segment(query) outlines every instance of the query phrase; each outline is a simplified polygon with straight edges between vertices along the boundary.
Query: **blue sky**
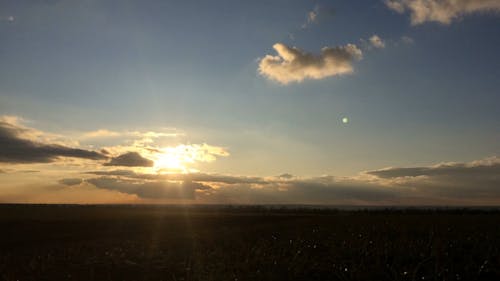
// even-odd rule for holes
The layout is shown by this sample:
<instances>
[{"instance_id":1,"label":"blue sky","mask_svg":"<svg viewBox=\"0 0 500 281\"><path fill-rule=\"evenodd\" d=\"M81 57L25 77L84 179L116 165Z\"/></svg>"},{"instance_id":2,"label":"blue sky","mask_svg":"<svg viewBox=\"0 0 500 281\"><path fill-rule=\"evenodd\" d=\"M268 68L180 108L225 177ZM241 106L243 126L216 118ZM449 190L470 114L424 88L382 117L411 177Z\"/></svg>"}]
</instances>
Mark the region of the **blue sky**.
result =
<instances>
[{"instance_id":1,"label":"blue sky","mask_svg":"<svg viewBox=\"0 0 500 281\"><path fill-rule=\"evenodd\" d=\"M125 137L111 140L84 140L82 136L89 132L100 130L115 132L176 130L182 137L155 144L160 147L203 144L224 148L229 155L197 164L196 169L203 172L265 177L287 173L304 177L323 175L354 176L361 172L388 167L428 166L444 162L465 163L496 156L500 150L500 78L498 47L500 43L500 6L479 1L443 8L439 4L448 1L430 0L437 5L426 15L412 8L422 4L423 0L363 1L62 1L2 1L0 7L0 115L17 117L16 125L71 139L77 147L95 150L133 142ZM277 56L273 46L276 42L318 57L322 47L344 47L352 43L362 54L362 59L350 58L347 64L352 70L315 79L306 75L303 80L283 83L260 71L265 55ZM376 47L368 40L375 34L384 42L384 47ZM3 170L20 167L7 161ZM347 124L342 123L343 116L350 118ZM427 18L417 23L419 15Z\"/></svg>"}]
</instances>

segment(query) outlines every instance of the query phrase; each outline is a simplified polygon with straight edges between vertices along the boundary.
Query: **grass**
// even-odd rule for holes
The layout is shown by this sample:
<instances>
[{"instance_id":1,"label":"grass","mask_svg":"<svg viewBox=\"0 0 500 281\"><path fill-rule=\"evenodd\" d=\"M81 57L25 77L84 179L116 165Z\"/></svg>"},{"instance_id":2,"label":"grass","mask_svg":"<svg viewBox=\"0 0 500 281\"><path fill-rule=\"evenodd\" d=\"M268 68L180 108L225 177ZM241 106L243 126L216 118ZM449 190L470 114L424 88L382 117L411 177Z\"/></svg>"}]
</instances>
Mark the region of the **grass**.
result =
<instances>
[{"instance_id":1,"label":"grass","mask_svg":"<svg viewBox=\"0 0 500 281\"><path fill-rule=\"evenodd\" d=\"M298 209L281 209L258 207L241 207L121 206L17 205L0 205L0 280L244 280L500 280L500 211L434 210L386 210L352 211Z\"/></svg>"}]
</instances>

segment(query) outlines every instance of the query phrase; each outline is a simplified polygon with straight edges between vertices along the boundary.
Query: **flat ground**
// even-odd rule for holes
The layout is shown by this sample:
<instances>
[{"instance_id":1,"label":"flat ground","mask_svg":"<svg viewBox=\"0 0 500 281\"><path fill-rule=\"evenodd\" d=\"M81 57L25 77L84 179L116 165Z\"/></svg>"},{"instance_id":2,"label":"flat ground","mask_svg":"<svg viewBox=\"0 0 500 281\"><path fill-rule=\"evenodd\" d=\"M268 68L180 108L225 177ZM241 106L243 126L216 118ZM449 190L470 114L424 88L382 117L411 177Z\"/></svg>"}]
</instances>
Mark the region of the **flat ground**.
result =
<instances>
[{"instance_id":1,"label":"flat ground","mask_svg":"<svg viewBox=\"0 0 500 281\"><path fill-rule=\"evenodd\" d=\"M0 205L0 280L247 280L500 280L500 211L415 211L350 211L289 209L283 210L258 207L190 207L158 206L94 206Z\"/></svg>"}]
</instances>

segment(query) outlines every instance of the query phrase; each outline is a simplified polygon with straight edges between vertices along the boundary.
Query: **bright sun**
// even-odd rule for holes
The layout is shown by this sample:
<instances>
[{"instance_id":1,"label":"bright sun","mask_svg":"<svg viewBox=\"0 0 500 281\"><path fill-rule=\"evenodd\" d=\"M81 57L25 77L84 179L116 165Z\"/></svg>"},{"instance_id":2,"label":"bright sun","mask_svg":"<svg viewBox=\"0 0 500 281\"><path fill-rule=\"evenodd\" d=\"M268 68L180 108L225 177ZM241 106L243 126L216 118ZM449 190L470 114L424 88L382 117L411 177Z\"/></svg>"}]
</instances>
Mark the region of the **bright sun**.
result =
<instances>
[{"instance_id":1,"label":"bright sun","mask_svg":"<svg viewBox=\"0 0 500 281\"><path fill-rule=\"evenodd\" d=\"M227 156L230 154L222 148L212 146L205 144L200 145L194 144L182 144L174 147L167 147L159 148L157 152L152 154L151 157L155 163L153 168L158 172L193 172L197 171L193 166L198 163L206 163L215 161L217 156Z\"/></svg>"},{"instance_id":2,"label":"bright sun","mask_svg":"<svg viewBox=\"0 0 500 281\"><path fill-rule=\"evenodd\" d=\"M163 148L160 153L155 154L155 163L154 167L158 170L173 170L178 171L180 170L184 172L188 171L188 165L193 164L197 158L198 154L197 150L190 147L186 145L179 145L181 146Z\"/></svg>"},{"instance_id":3,"label":"bright sun","mask_svg":"<svg viewBox=\"0 0 500 281\"><path fill-rule=\"evenodd\" d=\"M158 169L166 169L179 170L183 170L186 168L182 162L182 161L178 155L167 153L157 154L157 160L156 158L154 167Z\"/></svg>"}]
</instances>

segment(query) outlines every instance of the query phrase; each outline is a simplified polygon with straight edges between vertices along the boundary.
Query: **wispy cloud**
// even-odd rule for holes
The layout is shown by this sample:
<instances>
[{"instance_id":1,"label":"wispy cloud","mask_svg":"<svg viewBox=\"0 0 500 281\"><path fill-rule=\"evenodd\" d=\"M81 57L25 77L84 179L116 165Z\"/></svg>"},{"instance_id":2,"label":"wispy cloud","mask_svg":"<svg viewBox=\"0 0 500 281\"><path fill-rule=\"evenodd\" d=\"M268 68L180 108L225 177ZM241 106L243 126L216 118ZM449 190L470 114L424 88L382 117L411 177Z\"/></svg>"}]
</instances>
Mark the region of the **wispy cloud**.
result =
<instances>
[{"instance_id":1,"label":"wispy cloud","mask_svg":"<svg viewBox=\"0 0 500 281\"><path fill-rule=\"evenodd\" d=\"M9 22L13 22L15 21L15 17L13 16L0 16L0 21Z\"/></svg>"},{"instance_id":2,"label":"wispy cloud","mask_svg":"<svg viewBox=\"0 0 500 281\"><path fill-rule=\"evenodd\" d=\"M323 47L319 55L312 54L295 47L290 47L281 43L276 43L273 47L278 54L277 56L267 55L260 60L258 69L261 75L267 78L278 82L282 84L287 84L293 82L301 82L306 79L318 80L328 77L353 73L353 61L362 59L362 52L355 44L348 44L344 46L332 47Z\"/></svg>"},{"instance_id":3,"label":"wispy cloud","mask_svg":"<svg viewBox=\"0 0 500 281\"><path fill-rule=\"evenodd\" d=\"M316 24L325 20L331 18L335 15L335 9L331 7L319 5L315 5L313 9L308 12L307 12L305 21L301 26L302 29L308 28L310 26L314 24Z\"/></svg>"},{"instance_id":4,"label":"wispy cloud","mask_svg":"<svg viewBox=\"0 0 500 281\"><path fill-rule=\"evenodd\" d=\"M413 44L415 43L414 39L408 36L402 36L400 40L405 44Z\"/></svg>"},{"instance_id":5,"label":"wispy cloud","mask_svg":"<svg viewBox=\"0 0 500 281\"><path fill-rule=\"evenodd\" d=\"M449 24L454 20L462 16L473 13L482 12L500 12L500 1L494 0L386 0L385 3L387 7L401 14L407 11L410 12L411 20L411 25L418 25L427 22L437 22L445 24Z\"/></svg>"},{"instance_id":6,"label":"wispy cloud","mask_svg":"<svg viewBox=\"0 0 500 281\"><path fill-rule=\"evenodd\" d=\"M316 6L313 10L308 12L306 16L306 20L305 23L302 24L301 28L304 29L311 25L312 24L316 23L318 20L319 10L319 6Z\"/></svg>"}]
</instances>

